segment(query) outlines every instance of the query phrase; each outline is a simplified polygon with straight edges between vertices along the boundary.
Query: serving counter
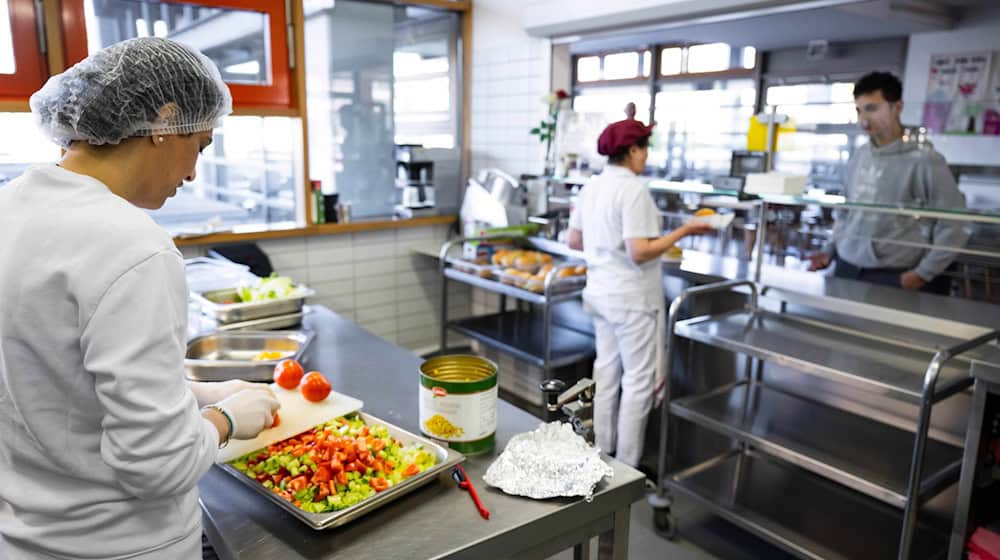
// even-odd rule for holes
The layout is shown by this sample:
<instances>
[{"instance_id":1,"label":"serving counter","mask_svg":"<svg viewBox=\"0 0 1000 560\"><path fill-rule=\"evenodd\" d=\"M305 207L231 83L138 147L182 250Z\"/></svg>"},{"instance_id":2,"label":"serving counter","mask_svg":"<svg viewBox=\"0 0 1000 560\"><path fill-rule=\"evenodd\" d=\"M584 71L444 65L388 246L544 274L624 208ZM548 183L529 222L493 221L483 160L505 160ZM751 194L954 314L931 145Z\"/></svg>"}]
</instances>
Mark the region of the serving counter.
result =
<instances>
[{"instance_id":1,"label":"serving counter","mask_svg":"<svg viewBox=\"0 0 1000 560\"><path fill-rule=\"evenodd\" d=\"M497 447L492 453L468 457L464 466L492 515L488 521L479 517L468 495L447 475L343 528L316 532L247 489L220 468L212 468L199 485L206 534L222 560L245 558L319 559L544 558L579 544L576 557L587 557L589 538L600 535L602 557L624 560L627 556L630 505L644 496L644 479L641 473L609 458L615 474L599 485L591 503L580 499L535 500L507 495L486 485L482 476L513 435L535 429L540 421L504 401L498 402ZM316 336L304 359L304 367L325 372L334 391L364 400L364 410L404 429L419 433L417 387L421 358L374 335L324 307L313 307L302 325Z\"/></svg>"}]
</instances>

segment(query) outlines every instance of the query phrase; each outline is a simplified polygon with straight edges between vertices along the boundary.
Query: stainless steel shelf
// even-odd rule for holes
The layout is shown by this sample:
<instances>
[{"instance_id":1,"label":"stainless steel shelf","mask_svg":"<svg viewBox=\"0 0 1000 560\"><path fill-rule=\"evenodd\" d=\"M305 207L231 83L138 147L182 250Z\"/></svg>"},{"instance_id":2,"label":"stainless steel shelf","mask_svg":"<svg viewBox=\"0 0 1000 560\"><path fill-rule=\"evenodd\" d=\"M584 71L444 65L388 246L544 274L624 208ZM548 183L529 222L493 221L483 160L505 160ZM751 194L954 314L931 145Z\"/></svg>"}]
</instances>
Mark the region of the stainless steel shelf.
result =
<instances>
[{"instance_id":1,"label":"stainless steel shelf","mask_svg":"<svg viewBox=\"0 0 1000 560\"><path fill-rule=\"evenodd\" d=\"M762 536L791 553L810 560L883 560L897 557L897 538L902 526L902 517L898 510L798 468L770 460L752 451L741 457L735 453L726 459L697 466L667 477L666 482L670 488L687 496L738 526ZM924 525L918 527L915 536L912 559L941 558L947 542L944 531ZM742 472L735 496L733 491L738 469Z\"/></svg>"},{"instance_id":2,"label":"stainless steel shelf","mask_svg":"<svg viewBox=\"0 0 1000 560\"><path fill-rule=\"evenodd\" d=\"M858 332L812 322L766 311L738 311L721 315L695 318L676 323L675 333L682 337L794 368L801 371L892 394L908 402L919 403L923 392L924 374L936 351L933 347L924 349L874 338ZM968 363L956 358L941 367L940 388L968 377Z\"/></svg>"},{"instance_id":3,"label":"stainless steel shelf","mask_svg":"<svg viewBox=\"0 0 1000 560\"><path fill-rule=\"evenodd\" d=\"M448 329L478 341L491 347L514 356L518 359L545 368L543 341L543 323L541 314L512 311L502 313L487 315L452 321L446 324ZM552 323L550 327L550 355L549 366L555 368L571 364L594 356L594 338L578 331Z\"/></svg>"},{"instance_id":4,"label":"stainless steel shelf","mask_svg":"<svg viewBox=\"0 0 1000 560\"><path fill-rule=\"evenodd\" d=\"M468 284L496 293L502 294L535 304L542 305L546 303L556 303L578 298L583 288L563 290L547 295L530 291L497 281L457 270L453 268L446 268L443 273L447 278Z\"/></svg>"},{"instance_id":5,"label":"stainless steel shelf","mask_svg":"<svg viewBox=\"0 0 1000 560\"><path fill-rule=\"evenodd\" d=\"M914 433L758 384L751 388L743 384L672 402L671 413L736 439L749 443L752 447L902 509L906 502L907 480L915 437ZM928 439L923 480L927 486L926 499L958 479L962 448ZM748 404L747 415L743 414L744 398Z\"/></svg>"}]
</instances>

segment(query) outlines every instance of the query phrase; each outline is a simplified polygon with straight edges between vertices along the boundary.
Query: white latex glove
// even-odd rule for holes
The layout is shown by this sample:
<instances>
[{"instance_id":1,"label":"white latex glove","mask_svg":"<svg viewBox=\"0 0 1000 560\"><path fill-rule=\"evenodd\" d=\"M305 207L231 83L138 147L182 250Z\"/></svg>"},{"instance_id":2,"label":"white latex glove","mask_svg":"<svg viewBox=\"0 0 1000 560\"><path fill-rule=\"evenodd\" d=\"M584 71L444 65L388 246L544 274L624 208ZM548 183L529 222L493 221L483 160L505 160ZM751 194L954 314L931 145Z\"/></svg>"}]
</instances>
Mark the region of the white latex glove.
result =
<instances>
[{"instance_id":1,"label":"white latex glove","mask_svg":"<svg viewBox=\"0 0 1000 560\"><path fill-rule=\"evenodd\" d=\"M270 390L267 384L255 383L235 379L221 382L189 382L189 386L197 401L199 408L216 403L244 389Z\"/></svg>"},{"instance_id":2,"label":"white latex glove","mask_svg":"<svg viewBox=\"0 0 1000 560\"><path fill-rule=\"evenodd\" d=\"M233 424L231 439L253 439L262 431L272 426L274 413L281 407L278 400L269 388L265 387L265 391L256 388L239 391L216 404L227 413Z\"/></svg>"}]
</instances>

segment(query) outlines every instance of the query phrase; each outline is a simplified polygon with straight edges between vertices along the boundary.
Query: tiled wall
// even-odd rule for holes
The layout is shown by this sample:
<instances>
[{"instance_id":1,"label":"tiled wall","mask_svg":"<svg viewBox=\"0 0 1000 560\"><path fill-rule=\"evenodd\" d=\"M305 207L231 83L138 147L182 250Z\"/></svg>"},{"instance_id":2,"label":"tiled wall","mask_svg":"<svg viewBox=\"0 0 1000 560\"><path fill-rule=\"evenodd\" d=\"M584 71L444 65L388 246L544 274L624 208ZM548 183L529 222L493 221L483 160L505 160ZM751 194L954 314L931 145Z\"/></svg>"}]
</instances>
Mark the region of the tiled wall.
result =
<instances>
[{"instance_id":1,"label":"tiled wall","mask_svg":"<svg viewBox=\"0 0 1000 560\"><path fill-rule=\"evenodd\" d=\"M549 41L517 35L508 43L501 42L499 46L479 47L474 33L471 97L472 120L471 125L471 167L473 174L486 167L497 167L515 176L525 173L541 173L544 165L544 150L537 137L529 135L529 131L544 117L547 108L541 98L548 93L549 73Z\"/></svg>"},{"instance_id":2,"label":"tiled wall","mask_svg":"<svg viewBox=\"0 0 1000 560\"><path fill-rule=\"evenodd\" d=\"M354 321L380 337L412 350L423 352L436 349L439 344L440 310L440 277L437 260L417 251L438 249L447 237L448 226L428 226L347 234L337 234L259 241L258 245L268 256L275 270L307 284L318 293L308 302L325 306ZM466 316L470 308L470 292L464 286L449 284L449 318ZM184 247L183 254L188 258L204 254L206 247Z\"/></svg>"}]
</instances>

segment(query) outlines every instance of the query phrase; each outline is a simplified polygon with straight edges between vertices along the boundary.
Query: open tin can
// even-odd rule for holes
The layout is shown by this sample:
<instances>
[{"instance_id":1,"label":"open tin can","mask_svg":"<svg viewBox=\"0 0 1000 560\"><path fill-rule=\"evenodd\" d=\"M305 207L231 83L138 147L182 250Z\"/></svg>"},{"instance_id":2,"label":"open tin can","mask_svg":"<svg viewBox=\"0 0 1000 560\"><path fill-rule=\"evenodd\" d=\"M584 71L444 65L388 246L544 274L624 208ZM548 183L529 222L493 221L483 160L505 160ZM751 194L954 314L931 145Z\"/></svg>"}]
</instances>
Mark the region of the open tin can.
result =
<instances>
[{"instance_id":1,"label":"open tin can","mask_svg":"<svg viewBox=\"0 0 1000 560\"><path fill-rule=\"evenodd\" d=\"M420 367L420 384L419 411L421 432L428 437L447 443L451 449L467 454L491 452L495 445L498 393L496 364L489 360L473 355L443 355L426 360Z\"/></svg>"}]
</instances>

